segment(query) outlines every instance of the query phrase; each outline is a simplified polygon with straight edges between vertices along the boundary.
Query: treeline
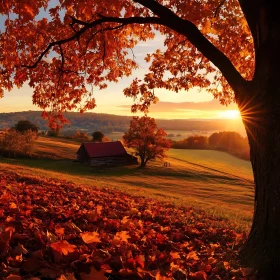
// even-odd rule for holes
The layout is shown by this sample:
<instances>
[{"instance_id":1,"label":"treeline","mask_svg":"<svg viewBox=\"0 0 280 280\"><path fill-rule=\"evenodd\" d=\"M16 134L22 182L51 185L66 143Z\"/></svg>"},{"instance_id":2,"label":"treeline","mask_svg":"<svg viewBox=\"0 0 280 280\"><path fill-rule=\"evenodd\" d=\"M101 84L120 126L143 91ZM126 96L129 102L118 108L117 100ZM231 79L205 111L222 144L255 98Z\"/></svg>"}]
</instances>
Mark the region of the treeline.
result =
<instances>
[{"instance_id":1,"label":"treeline","mask_svg":"<svg viewBox=\"0 0 280 280\"><path fill-rule=\"evenodd\" d=\"M224 131L211 134L209 137L205 136L191 136L185 139L177 141L172 141L172 148L179 149L211 149L228 152L229 153L243 159L250 160L250 150L247 137L242 137L239 133L235 132L230 132Z\"/></svg>"}]
</instances>

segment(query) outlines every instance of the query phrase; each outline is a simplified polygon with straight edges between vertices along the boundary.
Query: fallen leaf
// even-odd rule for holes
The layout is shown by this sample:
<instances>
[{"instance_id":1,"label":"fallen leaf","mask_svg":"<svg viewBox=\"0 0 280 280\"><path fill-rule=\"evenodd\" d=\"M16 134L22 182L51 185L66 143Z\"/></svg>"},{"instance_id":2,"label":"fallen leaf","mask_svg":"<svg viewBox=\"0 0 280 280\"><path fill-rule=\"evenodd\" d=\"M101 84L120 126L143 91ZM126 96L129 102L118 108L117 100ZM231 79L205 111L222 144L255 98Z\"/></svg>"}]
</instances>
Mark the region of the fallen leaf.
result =
<instances>
[{"instance_id":1,"label":"fallen leaf","mask_svg":"<svg viewBox=\"0 0 280 280\"><path fill-rule=\"evenodd\" d=\"M83 240L86 244L88 244L96 242L101 242L100 240L99 233L95 232L86 232L84 233L80 233L81 236Z\"/></svg>"},{"instance_id":2,"label":"fallen leaf","mask_svg":"<svg viewBox=\"0 0 280 280\"><path fill-rule=\"evenodd\" d=\"M108 278L104 276L104 271L102 270L99 271L97 270L93 267L91 267L91 269L90 274L81 273L80 276L82 280L108 280Z\"/></svg>"},{"instance_id":3,"label":"fallen leaf","mask_svg":"<svg viewBox=\"0 0 280 280\"><path fill-rule=\"evenodd\" d=\"M66 255L68 255L68 253L74 252L76 248L76 246L71 244L64 240L60 241L58 241L54 243L51 244L51 246L53 249L61 254Z\"/></svg>"}]
</instances>

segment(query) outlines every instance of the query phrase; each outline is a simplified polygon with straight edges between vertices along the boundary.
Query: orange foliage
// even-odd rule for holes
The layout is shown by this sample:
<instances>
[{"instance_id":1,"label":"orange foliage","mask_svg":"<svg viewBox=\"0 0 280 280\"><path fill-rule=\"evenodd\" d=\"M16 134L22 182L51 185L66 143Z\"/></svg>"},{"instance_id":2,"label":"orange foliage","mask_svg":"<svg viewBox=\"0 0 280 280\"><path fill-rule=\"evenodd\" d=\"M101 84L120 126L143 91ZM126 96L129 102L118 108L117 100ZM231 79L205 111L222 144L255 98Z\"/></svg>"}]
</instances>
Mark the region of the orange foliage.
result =
<instances>
[{"instance_id":1,"label":"orange foliage","mask_svg":"<svg viewBox=\"0 0 280 280\"><path fill-rule=\"evenodd\" d=\"M136 98L132 111L139 109L147 112L149 104L157 101L153 88L163 88L174 91L187 90L194 86L204 87L223 103L227 103L234 98L233 92L226 80L230 78L223 67L232 63L245 80L253 77L254 60L253 41L246 21L237 0L222 1L222 6L220 0L195 1L160 0L156 1L104 0L100 1L92 0L61 0L54 8L51 0L27 1L13 1L1 0L0 11L5 20L5 29L0 38L0 62L1 66L0 83L0 96L4 89L11 89L13 85L20 87L26 81L33 89L33 102L46 111L51 110L52 114L45 114L53 124L57 119L63 124L65 120L61 115L64 111L77 110L81 112L95 108L94 90L107 88L108 82L116 82L122 78L131 75L138 65L134 55L131 51L140 41L146 41L154 38L156 32L165 36L164 41L165 49L157 50L153 53L147 53L146 61L150 62L149 73L134 80L130 86L124 90L124 95ZM48 13L48 17L38 16L43 9ZM214 65L220 67L221 73ZM225 57L221 56L220 51L224 53Z\"/></svg>"},{"instance_id":2,"label":"orange foliage","mask_svg":"<svg viewBox=\"0 0 280 280\"><path fill-rule=\"evenodd\" d=\"M158 159L163 159L165 156L165 152L169 149L171 144L170 140L166 138L167 134L163 129L157 128L156 119L145 116L141 117L134 117L130 123L129 130L124 134L123 139L126 146L135 150L137 156L139 156L141 160L141 167L145 167L147 162L151 160Z\"/></svg>"},{"instance_id":3,"label":"orange foliage","mask_svg":"<svg viewBox=\"0 0 280 280\"><path fill-rule=\"evenodd\" d=\"M31 279L35 274L37 278L60 279L140 279L156 280L163 279L190 279L194 280L217 279L243 279L242 275L249 274L248 269L240 269L236 255L246 236L228 228L235 226L229 222L208 216L203 212L199 212L187 207L176 207L170 203L130 195L110 189L98 189L55 179L22 176L16 173L0 171L0 204L3 211L0 217L1 226L0 233L0 275L5 279ZM97 211L94 216L88 214L102 204L102 212ZM18 207L8 207L12 204Z\"/></svg>"}]
</instances>

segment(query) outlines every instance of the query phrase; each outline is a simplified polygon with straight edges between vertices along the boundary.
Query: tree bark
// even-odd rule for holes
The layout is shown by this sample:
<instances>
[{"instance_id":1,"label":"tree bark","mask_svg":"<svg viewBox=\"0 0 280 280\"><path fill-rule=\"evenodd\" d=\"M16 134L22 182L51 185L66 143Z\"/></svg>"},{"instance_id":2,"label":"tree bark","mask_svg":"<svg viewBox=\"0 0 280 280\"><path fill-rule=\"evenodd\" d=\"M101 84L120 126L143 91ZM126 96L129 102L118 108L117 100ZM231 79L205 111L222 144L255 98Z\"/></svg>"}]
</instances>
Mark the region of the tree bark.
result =
<instances>
[{"instance_id":1,"label":"tree bark","mask_svg":"<svg viewBox=\"0 0 280 280\"><path fill-rule=\"evenodd\" d=\"M140 157L141 161L140 166L140 168L144 168L146 165L146 163L145 158Z\"/></svg>"},{"instance_id":2,"label":"tree bark","mask_svg":"<svg viewBox=\"0 0 280 280\"><path fill-rule=\"evenodd\" d=\"M253 221L251 230L247 240L240 251L240 255L243 266L254 268L257 273L259 279L267 280L274 279L280 279L280 98L279 75L280 56L279 52L280 42L280 18L276 11L274 6L265 1L261 1L260 6L259 21L257 25L258 32L258 36L255 40L256 67L254 77L250 88L247 92L243 92L237 99L238 104L246 130L250 146L250 153L255 185L255 200Z\"/></svg>"},{"instance_id":3,"label":"tree bark","mask_svg":"<svg viewBox=\"0 0 280 280\"><path fill-rule=\"evenodd\" d=\"M252 226L248 239L240 251L242 266L254 268L260 279L280 279L280 178L280 93L279 86L277 82L277 69L274 69L274 73L270 72L269 77L255 93L251 96L250 100L243 101L243 105L239 105L246 130L250 146L250 153L255 185L255 197L254 214Z\"/></svg>"}]
</instances>

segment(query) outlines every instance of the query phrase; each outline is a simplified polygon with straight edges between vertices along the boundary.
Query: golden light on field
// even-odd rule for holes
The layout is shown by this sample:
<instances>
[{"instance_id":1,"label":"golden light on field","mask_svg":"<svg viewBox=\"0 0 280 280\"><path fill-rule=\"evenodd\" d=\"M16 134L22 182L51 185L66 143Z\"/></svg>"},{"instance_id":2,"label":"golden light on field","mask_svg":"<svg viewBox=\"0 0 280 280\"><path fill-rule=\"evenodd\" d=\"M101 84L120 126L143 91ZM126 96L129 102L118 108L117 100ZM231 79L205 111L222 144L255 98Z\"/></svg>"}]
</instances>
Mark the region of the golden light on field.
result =
<instances>
[{"instance_id":1,"label":"golden light on field","mask_svg":"<svg viewBox=\"0 0 280 280\"><path fill-rule=\"evenodd\" d=\"M236 119L241 117L239 110L226 110L226 111L219 113L219 116L223 118L230 119Z\"/></svg>"}]
</instances>

